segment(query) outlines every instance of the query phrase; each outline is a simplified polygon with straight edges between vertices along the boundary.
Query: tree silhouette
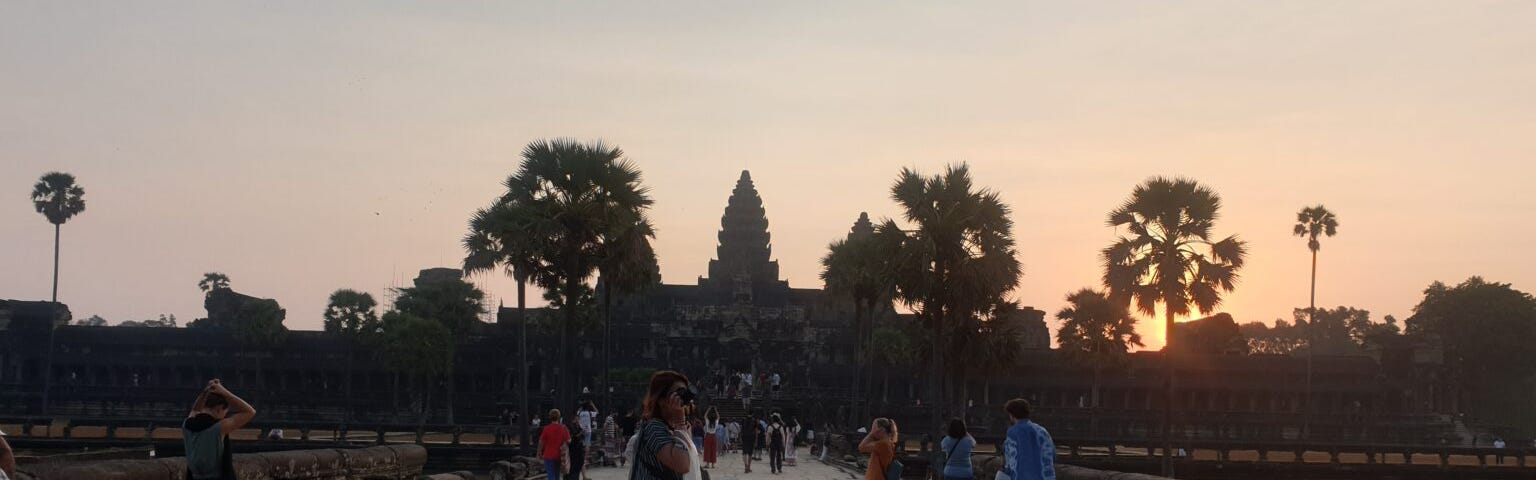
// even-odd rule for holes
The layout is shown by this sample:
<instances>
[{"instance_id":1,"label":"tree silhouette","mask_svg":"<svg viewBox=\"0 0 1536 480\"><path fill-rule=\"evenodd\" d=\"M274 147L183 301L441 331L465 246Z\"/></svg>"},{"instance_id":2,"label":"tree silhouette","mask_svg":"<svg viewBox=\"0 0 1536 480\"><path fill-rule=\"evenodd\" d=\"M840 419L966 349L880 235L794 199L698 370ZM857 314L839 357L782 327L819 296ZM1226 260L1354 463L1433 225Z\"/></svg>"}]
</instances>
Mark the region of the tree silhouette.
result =
<instances>
[{"instance_id":1,"label":"tree silhouette","mask_svg":"<svg viewBox=\"0 0 1536 480\"><path fill-rule=\"evenodd\" d=\"M1211 231L1219 215L1221 201L1216 193L1192 180L1155 177L1134 188L1130 198L1108 215L1108 226L1127 229L1128 233L1101 252L1105 269L1103 281L1111 299L1121 305L1135 304L1138 310L1149 316L1156 315L1158 305L1162 305L1165 318L1165 339L1170 347L1175 318L1193 312L1210 313L1221 301L1221 293L1233 290L1246 255L1246 245L1234 235L1216 241ZM1167 374L1162 432L1164 438L1163 475L1171 474L1171 429L1175 384L1175 350L1166 346L1164 352Z\"/></svg>"},{"instance_id":2,"label":"tree silhouette","mask_svg":"<svg viewBox=\"0 0 1536 480\"><path fill-rule=\"evenodd\" d=\"M645 211L653 202L641 181L641 173L635 165L624 157L622 150L599 142L583 143L565 139L531 142L524 150L521 168L505 182L507 190L499 202L526 207L533 217L530 230L539 237L531 241L538 249L536 257L540 266L530 272L537 283L568 305L580 305L578 298L605 259L605 245L621 227L636 225L643 220ZM574 380L569 346L572 326L580 315L575 308L562 309L565 319L560 337L560 373L556 377L559 404L569 404Z\"/></svg>"},{"instance_id":3,"label":"tree silhouette","mask_svg":"<svg viewBox=\"0 0 1536 480\"><path fill-rule=\"evenodd\" d=\"M60 172L50 172L43 175L34 186L31 199L37 212L45 216L48 221L55 226L55 245L53 287L51 301L57 302L59 258L61 226L73 217L83 212L86 205L83 197L84 189L76 184L75 176Z\"/></svg>"},{"instance_id":4,"label":"tree silhouette","mask_svg":"<svg viewBox=\"0 0 1536 480\"><path fill-rule=\"evenodd\" d=\"M528 283L544 265L540 256L549 248L539 243L553 238L553 222L546 221L550 216L534 210L540 206L498 200L494 204L474 212L469 223L469 231L461 242L467 253L463 265L466 275L490 271L500 266L517 282L517 305L519 332L519 362L518 387L521 393L517 395L521 418L531 418L528 402L529 391L527 347L527 336L529 320L526 309L526 288ZM520 422L520 445L531 445L527 422Z\"/></svg>"},{"instance_id":5,"label":"tree silhouette","mask_svg":"<svg viewBox=\"0 0 1536 480\"><path fill-rule=\"evenodd\" d=\"M612 297L614 293L625 295L634 294L660 283L659 265L651 241L655 236L654 226L642 215L634 224L612 223L607 231L603 232L598 270L602 284L603 338L603 365L601 385L598 389L606 404L609 400L608 395L612 314Z\"/></svg>"},{"instance_id":6,"label":"tree silhouette","mask_svg":"<svg viewBox=\"0 0 1536 480\"><path fill-rule=\"evenodd\" d=\"M347 377L345 387L347 409L345 414L349 419L353 413L352 402L355 356L358 346L363 343L366 336L377 334L380 329L379 320L375 310L377 304L371 294L348 289L339 289L330 296L327 308L323 313L324 329L327 333L344 335L347 341Z\"/></svg>"},{"instance_id":7,"label":"tree silhouette","mask_svg":"<svg viewBox=\"0 0 1536 480\"><path fill-rule=\"evenodd\" d=\"M866 344L871 342L873 333L872 320L874 311L879 302L890 300L895 288L889 257L893 252L874 235L874 229L866 213L862 213L847 237L833 242L821 260L822 269L820 276L828 292L853 300L855 308L855 358L859 368L854 384L854 397L868 399L873 383L871 372L873 361L866 350ZM853 418L863 418L869 416L860 413L855 406Z\"/></svg>"},{"instance_id":8,"label":"tree silhouette","mask_svg":"<svg viewBox=\"0 0 1536 480\"><path fill-rule=\"evenodd\" d=\"M1490 282L1476 275L1452 287L1435 281L1424 291L1425 297L1414 309L1413 315L1405 320L1406 334L1424 342L1443 345L1446 388L1457 395L1461 410L1471 416L1527 428L1536 427L1536 412L1529 407L1530 379L1536 372L1536 329L1536 298L1506 283Z\"/></svg>"},{"instance_id":9,"label":"tree silhouette","mask_svg":"<svg viewBox=\"0 0 1536 480\"><path fill-rule=\"evenodd\" d=\"M431 379L451 372L455 346L453 334L442 322L425 319L405 312L391 311L384 314L381 320L379 335L373 337L385 366L395 373L420 382L421 387L409 389L418 399L417 403L420 407L418 423L424 424L430 410ZM397 386L394 391L401 391Z\"/></svg>"},{"instance_id":10,"label":"tree silhouette","mask_svg":"<svg viewBox=\"0 0 1536 480\"><path fill-rule=\"evenodd\" d=\"M1101 376L1104 370L1121 366L1127 363L1130 349L1143 346L1140 335L1135 331L1136 319L1130 315L1125 306L1116 304L1101 292L1085 288L1066 296L1068 306L1058 311L1055 318L1064 321L1057 333L1059 348L1073 362L1089 368L1093 371L1091 402L1093 408L1099 408Z\"/></svg>"},{"instance_id":11,"label":"tree silhouette","mask_svg":"<svg viewBox=\"0 0 1536 480\"><path fill-rule=\"evenodd\" d=\"M1316 288L1317 254L1320 248L1319 236L1333 237L1336 233L1338 224L1336 216L1321 204L1311 207L1305 207L1297 213L1297 222L1292 230L1296 236L1308 239L1307 245L1312 254L1311 283L1308 312L1316 312ZM1310 435L1310 422L1313 410L1313 365L1316 348L1308 348L1304 404L1303 439ZM1315 325L1315 317L1309 317L1307 333L1309 343L1316 342Z\"/></svg>"},{"instance_id":12,"label":"tree silhouette","mask_svg":"<svg viewBox=\"0 0 1536 480\"><path fill-rule=\"evenodd\" d=\"M484 293L468 282L456 278L452 279L421 282L415 286L397 289L398 294L393 308L402 313L439 323L450 332L452 341L456 344L461 343L466 339L476 324L480 322L479 317L484 311ZM454 421L454 405L455 375L448 375L447 419L450 424ZM449 357L448 369L451 373L454 363L454 357Z\"/></svg>"},{"instance_id":13,"label":"tree silhouette","mask_svg":"<svg viewBox=\"0 0 1536 480\"><path fill-rule=\"evenodd\" d=\"M229 288L230 278L225 274L217 272L209 272L204 274L203 278L198 283L198 288L206 294L208 294L217 289L225 289Z\"/></svg>"},{"instance_id":14,"label":"tree silhouette","mask_svg":"<svg viewBox=\"0 0 1536 480\"><path fill-rule=\"evenodd\" d=\"M1018 283L1021 268L1015 256L1009 209L992 190L975 188L967 165L951 165L942 174L926 177L911 169L903 169L891 189L891 196L913 228L905 231L893 220L886 220L876 230L876 236L892 247L893 277L896 282L896 298L915 311L930 330L932 427L940 428L946 407L943 384L945 368L945 333L960 323L995 308Z\"/></svg>"}]
</instances>

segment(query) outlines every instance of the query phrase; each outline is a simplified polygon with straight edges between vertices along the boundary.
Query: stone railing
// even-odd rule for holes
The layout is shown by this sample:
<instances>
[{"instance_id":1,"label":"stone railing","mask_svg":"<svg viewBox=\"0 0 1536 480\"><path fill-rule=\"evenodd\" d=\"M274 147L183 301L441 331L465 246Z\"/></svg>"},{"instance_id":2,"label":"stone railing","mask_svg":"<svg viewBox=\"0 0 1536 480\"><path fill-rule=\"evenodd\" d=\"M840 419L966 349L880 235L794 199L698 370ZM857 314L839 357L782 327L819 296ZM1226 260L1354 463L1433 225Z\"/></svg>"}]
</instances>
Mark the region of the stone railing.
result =
<instances>
[{"instance_id":1,"label":"stone railing","mask_svg":"<svg viewBox=\"0 0 1536 480\"><path fill-rule=\"evenodd\" d=\"M1062 464L1058 462L1055 466L1057 479L1062 480L1166 480L1168 478L1143 474L1118 472L1092 469ZM996 455L973 455L972 460L974 478L981 479L992 479L1003 463L1002 458Z\"/></svg>"},{"instance_id":2,"label":"stone railing","mask_svg":"<svg viewBox=\"0 0 1536 480\"><path fill-rule=\"evenodd\" d=\"M395 445L353 449L330 449L296 450L234 455L236 475L243 480L296 480L300 479L351 480L404 480L418 478L427 459L427 452L423 447L415 445ZM138 460L67 461L43 462L18 466L18 478L32 480L108 479L119 480L184 480L186 469L184 457Z\"/></svg>"}]
</instances>

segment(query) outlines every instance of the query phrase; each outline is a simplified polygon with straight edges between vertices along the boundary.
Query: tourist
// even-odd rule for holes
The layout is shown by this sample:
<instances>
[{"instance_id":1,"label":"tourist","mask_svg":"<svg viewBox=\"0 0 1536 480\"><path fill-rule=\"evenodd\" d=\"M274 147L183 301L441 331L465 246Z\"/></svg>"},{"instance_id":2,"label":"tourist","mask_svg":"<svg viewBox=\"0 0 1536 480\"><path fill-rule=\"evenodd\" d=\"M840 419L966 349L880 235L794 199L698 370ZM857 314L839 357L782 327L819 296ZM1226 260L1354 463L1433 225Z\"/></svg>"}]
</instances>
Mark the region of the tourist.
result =
<instances>
[{"instance_id":1,"label":"tourist","mask_svg":"<svg viewBox=\"0 0 1536 480\"><path fill-rule=\"evenodd\" d=\"M744 473L751 473L751 465L758 436L757 431L757 422L751 418L746 418L741 427L739 439L745 468Z\"/></svg>"},{"instance_id":2,"label":"tourist","mask_svg":"<svg viewBox=\"0 0 1536 480\"><path fill-rule=\"evenodd\" d=\"M751 411L753 408L753 372L745 372L742 376L742 408L746 408L746 411Z\"/></svg>"},{"instance_id":3,"label":"tourist","mask_svg":"<svg viewBox=\"0 0 1536 480\"><path fill-rule=\"evenodd\" d=\"M191 480L235 480L232 456L227 435L240 429L251 421L256 413L252 406L225 388L219 379L212 379L195 400L192 409L184 421L182 434L187 469L186 477Z\"/></svg>"},{"instance_id":4,"label":"tourist","mask_svg":"<svg viewBox=\"0 0 1536 480\"><path fill-rule=\"evenodd\" d=\"M770 376L771 393L773 398L778 398L781 388L781 382L782 378L779 373L775 372Z\"/></svg>"},{"instance_id":5,"label":"tourist","mask_svg":"<svg viewBox=\"0 0 1536 480\"><path fill-rule=\"evenodd\" d=\"M727 425L726 432L726 441L722 444L732 448L727 448L728 451L733 451L738 449L742 431L742 423L738 420L733 420Z\"/></svg>"},{"instance_id":6,"label":"tourist","mask_svg":"<svg viewBox=\"0 0 1536 480\"><path fill-rule=\"evenodd\" d=\"M786 425L786 444L787 452L785 456L785 464L788 466L797 466L797 448L796 444L801 428L797 418L793 418L790 424Z\"/></svg>"},{"instance_id":7,"label":"tourist","mask_svg":"<svg viewBox=\"0 0 1536 480\"><path fill-rule=\"evenodd\" d=\"M858 446L859 452L869 454L870 458L866 472L866 480L886 480L888 471L895 460L896 444L899 440L897 426L893 420L882 417L874 420L869 428L868 433Z\"/></svg>"},{"instance_id":8,"label":"tourist","mask_svg":"<svg viewBox=\"0 0 1536 480\"><path fill-rule=\"evenodd\" d=\"M570 465L569 453L567 445L572 439L568 429L561 422L561 412L557 409L551 409L548 413L548 424L544 426L539 436L538 449L540 457L544 464L547 479L561 479L564 473L569 471Z\"/></svg>"},{"instance_id":9,"label":"tourist","mask_svg":"<svg viewBox=\"0 0 1536 480\"><path fill-rule=\"evenodd\" d=\"M585 446L590 446L595 425L595 420L599 414L598 410L593 402L588 401L581 405L577 412L577 422L585 433L582 440Z\"/></svg>"},{"instance_id":10,"label":"tourist","mask_svg":"<svg viewBox=\"0 0 1536 480\"><path fill-rule=\"evenodd\" d=\"M699 418L694 418L689 423L691 438L696 451L702 452L703 448L704 434L703 422Z\"/></svg>"},{"instance_id":11,"label":"tourist","mask_svg":"<svg viewBox=\"0 0 1536 480\"><path fill-rule=\"evenodd\" d=\"M15 476L15 460L13 451L5 439L5 433L0 430L0 480L5 480Z\"/></svg>"},{"instance_id":12,"label":"tourist","mask_svg":"<svg viewBox=\"0 0 1536 480\"><path fill-rule=\"evenodd\" d=\"M576 441L567 442L568 448L569 467L567 472L564 476L565 480L585 480L585 462L587 451L587 443ZM589 432L581 426L579 421L572 421L569 428L573 431L573 436L578 436L586 434L586 438L590 438Z\"/></svg>"},{"instance_id":13,"label":"tourist","mask_svg":"<svg viewBox=\"0 0 1536 480\"><path fill-rule=\"evenodd\" d=\"M754 454L754 458L761 461L761 453L768 445L768 428L769 426L766 418L756 419L758 429L756 431L759 438L755 444L757 448Z\"/></svg>"},{"instance_id":14,"label":"tourist","mask_svg":"<svg viewBox=\"0 0 1536 480\"><path fill-rule=\"evenodd\" d=\"M949 423L947 435L942 439L939 446L943 452L943 469L942 474L944 480L974 480L971 456L977 440L968 433L965 422L959 418L953 418Z\"/></svg>"},{"instance_id":15,"label":"tourist","mask_svg":"<svg viewBox=\"0 0 1536 480\"><path fill-rule=\"evenodd\" d=\"M673 371L661 371L652 375L646 396L642 404L642 416L644 423L638 428L633 466L630 476L630 480L682 480L685 475L691 475L698 465L694 462L687 431L686 407L692 403L694 394L688 389L688 379L681 374Z\"/></svg>"},{"instance_id":16,"label":"tourist","mask_svg":"<svg viewBox=\"0 0 1536 480\"><path fill-rule=\"evenodd\" d=\"M780 415L776 413L770 416L770 420L767 432L767 440L769 453L771 474L781 474L783 465L785 451L786 427Z\"/></svg>"},{"instance_id":17,"label":"tourist","mask_svg":"<svg viewBox=\"0 0 1536 480\"><path fill-rule=\"evenodd\" d=\"M719 422L719 413L712 407L706 412L705 419L705 423L703 427L703 438L704 436L702 455L703 456L704 468L713 468L717 461L718 451L720 444L720 433L723 429Z\"/></svg>"},{"instance_id":18,"label":"tourist","mask_svg":"<svg viewBox=\"0 0 1536 480\"><path fill-rule=\"evenodd\" d=\"M1016 398L1005 403L1005 410L1008 415L1011 426L1007 431L1004 446L1004 464L998 480L1052 480L1056 478L1054 464L1056 448L1050 435L1045 429L1029 420L1030 404L1022 398Z\"/></svg>"},{"instance_id":19,"label":"tourist","mask_svg":"<svg viewBox=\"0 0 1536 480\"><path fill-rule=\"evenodd\" d=\"M1493 448L1497 451L1495 452L1496 460L1496 464L1502 465L1503 457L1503 450L1507 444L1502 438L1496 437L1492 443Z\"/></svg>"},{"instance_id":20,"label":"tourist","mask_svg":"<svg viewBox=\"0 0 1536 480\"><path fill-rule=\"evenodd\" d=\"M602 438L606 445L610 447L619 447L618 442L620 432L615 418L615 414L610 413L605 419L602 432Z\"/></svg>"}]
</instances>

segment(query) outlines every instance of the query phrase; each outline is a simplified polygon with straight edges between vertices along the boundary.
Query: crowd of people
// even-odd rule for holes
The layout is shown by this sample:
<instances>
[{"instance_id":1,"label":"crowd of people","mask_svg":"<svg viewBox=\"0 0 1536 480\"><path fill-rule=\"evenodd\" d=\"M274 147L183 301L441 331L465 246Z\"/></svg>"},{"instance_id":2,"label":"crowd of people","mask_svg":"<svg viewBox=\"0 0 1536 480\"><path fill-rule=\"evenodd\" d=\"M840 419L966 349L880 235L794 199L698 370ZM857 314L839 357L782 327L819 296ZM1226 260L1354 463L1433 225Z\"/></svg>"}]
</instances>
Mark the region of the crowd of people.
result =
<instances>
[{"instance_id":1,"label":"crowd of people","mask_svg":"<svg viewBox=\"0 0 1536 480\"><path fill-rule=\"evenodd\" d=\"M554 408L530 421L537 431L536 450L549 479L585 480L588 452L598 448L619 453L610 457L617 465L629 468L631 480L708 480L707 470L716 469L722 454L740 451L744 473L752 473L753 461L762 461L766 452L770 474L782 474L785 467L797 465L797 440L814 443L815 433L777 412L759 417L749 413L739 418L723 418L715 407L698 413L697 390L682 373L661 370L651 376L636 418L602 417L594 402L582 402L571 417ZM183 424L183 441L186 454L187 478L195 480L222 480L235 478L228 434L246 426L257 415L254 407L227 389L218 379L211 380L199 394ZM1030 420L1030 403L1014 398L1003 407L1010 421L1003 446L1003 467L994 480L1054 480L1055 447L1047 430ZM970 458L978 443L962 419L950 421L944 437L935 445L931 476L935 480L975 480ZM871 423L857 449L870 457L865 480L898 480L902 474L897 423L889 418L877 418ZM4 438L0 435L0 480L13 475L14 461ZM513 425L518 421L516 414L503 411L503 418ZM741 381L750 397L750 372ZM777 388L780 378L774 374L769 384ZM824 427L821 457L826 458ZM505 432L497 441L509 439Z\"/></svg>"}]
</instances>

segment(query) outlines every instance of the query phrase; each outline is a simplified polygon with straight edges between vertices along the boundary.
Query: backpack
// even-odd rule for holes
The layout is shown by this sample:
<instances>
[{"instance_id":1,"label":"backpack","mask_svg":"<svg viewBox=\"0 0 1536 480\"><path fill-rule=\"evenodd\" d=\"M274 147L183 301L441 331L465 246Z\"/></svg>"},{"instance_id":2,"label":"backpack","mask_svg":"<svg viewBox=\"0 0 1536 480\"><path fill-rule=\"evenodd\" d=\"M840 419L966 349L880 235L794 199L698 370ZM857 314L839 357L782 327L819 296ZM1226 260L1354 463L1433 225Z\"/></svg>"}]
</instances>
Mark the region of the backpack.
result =
<instances>
[{"instance_id":1,"label":"backpack","mask_svg":"<svg viewBox=\"0 0 1536 480\"><path fill-rule=\"evenodd\" d=\"M886 480L900 480L903 472L904 466L899 460L893 458L891 462L887 467L885 474Z\"/></svg>"}]
</instances>

